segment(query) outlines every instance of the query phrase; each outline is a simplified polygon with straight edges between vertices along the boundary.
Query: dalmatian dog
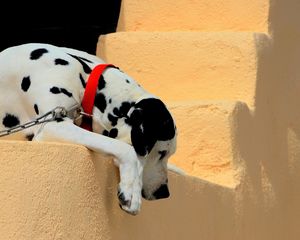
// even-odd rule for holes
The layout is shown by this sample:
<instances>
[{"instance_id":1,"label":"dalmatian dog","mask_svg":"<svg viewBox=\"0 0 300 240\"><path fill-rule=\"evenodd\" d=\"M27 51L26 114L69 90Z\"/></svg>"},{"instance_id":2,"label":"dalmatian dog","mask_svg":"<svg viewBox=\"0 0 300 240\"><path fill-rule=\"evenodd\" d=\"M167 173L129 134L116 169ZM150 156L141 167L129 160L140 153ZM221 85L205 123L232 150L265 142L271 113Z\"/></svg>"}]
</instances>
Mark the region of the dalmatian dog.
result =
<instances>
[{"instance_id":1,"label":"dalmatian dog","mask_svg":"<svg viewBox=\"0 0 300 240\"><path fill-rule=\"evenodd\" d=\"M110 66L104 69L100 75L94 77L98 81L92 95L88 101L92 101L91 113L85 113L82 104L89 78L97 66L105 64L103 60L95 56L79 50L40 43L27 43L8 48L0 52L0 120L0 131L5 131L31 121L58 107L71 111L76 105L80 109L82 117L72 117L68 115L57 117L52 121L34 125L0 138L5 139L39 141L57 141L78 144L85 146L91 150L112 156L120 174L120 180L117 195L121 209L134 216L140 211L142 198L149 200L161 199L169 197L168 182L168 169L181 172L168 163L169 157L175 153L177 132L174 120L164 103L157 97L144 90L135 80L116 67ZM80 125L84 122L90 124L90 129L86 129Z\"/></svg>"}]
</instances>

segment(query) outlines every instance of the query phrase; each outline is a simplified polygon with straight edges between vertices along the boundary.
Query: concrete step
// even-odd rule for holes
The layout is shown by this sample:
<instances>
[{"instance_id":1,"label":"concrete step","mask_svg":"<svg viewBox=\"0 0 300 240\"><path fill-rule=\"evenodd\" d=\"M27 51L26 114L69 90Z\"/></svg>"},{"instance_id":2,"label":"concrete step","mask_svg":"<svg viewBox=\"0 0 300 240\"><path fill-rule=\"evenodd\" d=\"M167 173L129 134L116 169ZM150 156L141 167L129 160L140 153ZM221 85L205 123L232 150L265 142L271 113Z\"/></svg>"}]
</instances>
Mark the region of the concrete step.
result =
<instances>
[{"instance_id":1,"label":"concrete step","mask_svg":"<svg viewBox=\"0 0 300 240\"><path fill-rule=\"evenodd\" d=\"M250 1L244 0L229 0L225 1L217 0L175 0L177 1L167 0L162 1L160 0L123 0L122 2L117 31L175 31L179 30L196 31L245 31L266 32L268 29L268 22L269 0L254 0Z\"/></svg>"},{"instance_id":2,"label":"concrete step","mask_svg":"<svg viewBox=\"0 0 300 240\"><path fill-rule=\"evenodd\" d=\"M120 32L105 35L100 37L97 48L97 55L106 61L116 65L133 77L143 86L151 92L169 101L186 100L209 99L214 100L218 99L239 100L245 102L251 107L254 105L254 99L256 87L257 75L256 77L258 62L257 57L260 46L270 39L266 34L247 32L142 32Z\"/></svg>"},{"instance_id":3,"label":"concrete step","mask_svg":"<svg viewBox=\"0 0 300 240\"><path fill-rule=\"evenodd\" d=\"M141 211L137 216L132 216L125 213L119 208L117 197L118 174L110 158L92 152L81 146L69 144L8 141L1 141L0 148L0 190L0 230L1 240L24 239L24 240L77 239L88 240L143 239L147 240L168 239L180 240L184 239L199 240L199 233L207 239L234 239L235 231L234 190L230 189L188 176L179 176L170 172L169 183L171 197L163 200L151 201L143 200ZM178 220L185 219L185 224Z\"/></svg>"},{"instance_id":4,"label":"concrete step","mask_svg":"<svg viewBox=\"0 0 300 240\"><path fill-rule=\"evenodd\" d=\"M240 150L236 148L236 130L238 126L245 123L241 123L241 115L249 113L248 107L245 103L234 101L183 101L179 102L171 102L167 104L176 122L178 133L178 145L176 154L170 158L170 162L181 168L189 175L197 177L221 185L229 187L234 187L240 182L239 175L242 169L236 154Z\"/></svg>"}]
</instances>

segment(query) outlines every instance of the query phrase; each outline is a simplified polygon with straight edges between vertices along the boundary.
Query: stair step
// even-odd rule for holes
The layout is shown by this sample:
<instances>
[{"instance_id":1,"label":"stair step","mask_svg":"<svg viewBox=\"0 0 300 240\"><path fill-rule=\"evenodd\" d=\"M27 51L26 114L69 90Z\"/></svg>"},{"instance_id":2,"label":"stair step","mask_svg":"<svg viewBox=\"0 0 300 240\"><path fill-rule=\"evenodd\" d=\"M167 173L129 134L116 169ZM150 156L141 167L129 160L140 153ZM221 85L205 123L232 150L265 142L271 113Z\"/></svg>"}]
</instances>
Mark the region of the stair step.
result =
<instances>
[{"instance_id":1,"label":"stair step","mask_svg":"<svg viewBox=\"0 0 300 240\"><path fill-rule=\"evenodd\" d=\"M254 0L250 1L244 0L229 0L225 1L215 0L176 0L175 2L172 0L150 0L123 0L122 2L117 31L177 31L178 29L192 31L251 31L266 32L268 27L268 19L269 1L265 0Z\"/></svg>"},{"instance_id":2,"label":"stair step","mask_svg":"<svg viewBox=\"0 0 300 240\"><path fill-rule=\"evenodd\" d=\"M201 231L205 236L212 235L220 239L233 239L233 232L228 230L233 224L234 216L233 205L234 189L230 189L191 177L170 173L169 178L170 198L156 201L149 201L143 200L141 212L135 217L125 213L120 209L117 197L117 190L119 177L111 159L106 156L94 153L83 147L78 145L59 143L46 143L14 141L1 141L0 148L1 169L0 180L1 193L0 198L0 230L1 240L16 239L32 240L69 239L97 240L102 239L143 239L147 240L162 239L198 239L197 232ZM167 234L165 233L176 226L179 218L190 219L189 224L184 224ZM218 229L217 233L211 229L211 225Z\"/></svg>"},{"instance_id":3,"label":"stair step","mask_svg":"<svg viewBox=\"0 0 300 240\"><path fill-rule=\"evenodd\" d=\"M142 84L146 89L168 101L207 99L217 100L218 99L239 100L245 102L251 107L253 106L256 86L257 60L257 56L258 48L262 42L269 39L266 34L247 32L213 32L209 33L197 32L120 32L100 36L97 48L97 55L105 60L118 66Z\"/></svg>"},{"instance_id":4,"label":"stair step","mask_svg":"<svg viewBox=\"0 0 300 240\"><path fill-rule=\"evenodd\" d=\"M235 129L240 124L238 116L244 112L248 112L248 108L246 104L238 101L184 101L180 102L170 102L167 104L175 120L178 131L178 135L177 150L174 156L170 157L170 162L184 170L188 174L218 184L232 187L239 182L239 168L238 161L235 154L237 152L235 142Z\"/></svg>"}]
</instances>

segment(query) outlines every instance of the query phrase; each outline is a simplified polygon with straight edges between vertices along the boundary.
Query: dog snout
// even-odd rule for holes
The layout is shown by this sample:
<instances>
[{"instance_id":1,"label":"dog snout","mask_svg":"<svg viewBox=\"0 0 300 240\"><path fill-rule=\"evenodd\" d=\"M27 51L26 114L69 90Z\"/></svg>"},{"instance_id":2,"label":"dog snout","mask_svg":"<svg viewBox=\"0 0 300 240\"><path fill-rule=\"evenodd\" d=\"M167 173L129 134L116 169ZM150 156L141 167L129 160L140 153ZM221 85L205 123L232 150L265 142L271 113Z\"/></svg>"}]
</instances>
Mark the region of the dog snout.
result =
<instances>
[{"instance_id":1,"label":"dog snout","mask_svg":"<svg viewBox=\"0 0 300 240\"><path fill-rule=\"evenodd\" d=\"M155 199L159 199L168 198L170 195L169 191L168 186L167 184L163 184L153 193L153 197L154 195Z\"/></svg>"}]
</instances>

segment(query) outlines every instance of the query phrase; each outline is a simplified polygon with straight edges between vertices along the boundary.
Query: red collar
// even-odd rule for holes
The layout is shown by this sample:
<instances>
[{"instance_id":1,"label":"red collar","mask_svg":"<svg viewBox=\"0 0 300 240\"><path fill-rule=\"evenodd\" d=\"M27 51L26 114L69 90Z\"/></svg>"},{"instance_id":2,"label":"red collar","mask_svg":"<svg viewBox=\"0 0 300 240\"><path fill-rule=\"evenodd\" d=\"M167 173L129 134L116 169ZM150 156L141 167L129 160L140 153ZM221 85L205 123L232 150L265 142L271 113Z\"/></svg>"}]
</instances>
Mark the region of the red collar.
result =
<instances>
[{"instance_id":1,"label":"red collar","mask_svg":"<svg viewBox=\"0 0 300 240\"><path fill-rule=\"evenodd\" d=\"M110 64L99 64L93 69L88 78L84 94L81 105L82 105L83 110L86 115L83 115L82 120L81 127L87 130L92 131L92 113L94 105L94 102L98 85L98 84L100 77L106 68L111 67L115 67L114 65Z\"/></svg>"}]
</instances>

